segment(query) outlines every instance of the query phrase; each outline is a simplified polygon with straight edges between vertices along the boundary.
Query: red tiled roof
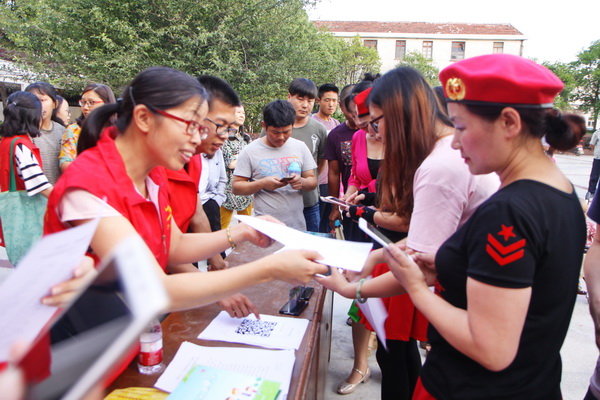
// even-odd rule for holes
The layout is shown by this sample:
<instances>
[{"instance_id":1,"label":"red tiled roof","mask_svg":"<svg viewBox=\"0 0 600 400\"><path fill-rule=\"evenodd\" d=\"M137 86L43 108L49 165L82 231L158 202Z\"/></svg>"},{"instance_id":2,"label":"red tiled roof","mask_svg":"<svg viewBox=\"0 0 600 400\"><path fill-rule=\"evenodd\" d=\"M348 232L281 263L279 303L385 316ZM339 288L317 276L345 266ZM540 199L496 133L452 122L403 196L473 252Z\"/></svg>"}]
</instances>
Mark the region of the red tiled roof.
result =
<instances>
[{"instance_id":1,"label":"red tiled roof","mask_svg":"<svg viewBox=\"0 0 600 400\"><path fill-rule=\"evenodd\" d=\"M460 23L440 23L418 22L388 22L366 21L312 21L319 28L327 29L332 32L342 32L385 33L426 34L447 34L470 35L524 35L519 31L510 24L482 24Z\"/></svg>"}]
</instances>

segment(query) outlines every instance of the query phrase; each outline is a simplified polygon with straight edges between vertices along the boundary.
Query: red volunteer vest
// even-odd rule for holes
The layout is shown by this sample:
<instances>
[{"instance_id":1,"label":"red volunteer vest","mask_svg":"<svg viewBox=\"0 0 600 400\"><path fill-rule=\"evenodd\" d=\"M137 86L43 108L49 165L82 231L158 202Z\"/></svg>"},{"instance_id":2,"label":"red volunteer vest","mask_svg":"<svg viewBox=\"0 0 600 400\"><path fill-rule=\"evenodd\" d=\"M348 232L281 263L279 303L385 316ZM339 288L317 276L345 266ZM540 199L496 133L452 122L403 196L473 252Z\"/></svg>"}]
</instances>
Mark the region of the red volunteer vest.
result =
<instances>
[{"instance_id":1,"label":"red volunteer vest","mask_svg":"<svg viewBox=\"0 0 600 400\"><path fill-rule=\"evenodd\" d=\"M40 151L38 147L34 145L28 135L19 135L12 137L5 137L0 139L0 191L8 191L9 187L10 173L10 162L13 162L16 180L16 190L25 190L25 186L23 180L18 174L16 168L16 164L14 160L10 160L10 149L12 141L16 138L18 138L15 144L15 148L18 144L22 144L29 148L36 158L41 169L42 167L42 161Z\"/></svg>"},{"instance_id":2,"label":"red volunteer vest","mask_svg":"<svg viewBox=\"0 0 600 400\"><path fill-rule=\"evenodd\" d=\"M133 226L152 252L161 267L165 270L167 265L170 242L172 214L168 199L167 182L163 173L157 168L153 169L148 176L159 186L159 211L152 202L145 199L137 192L133 183L126 172L125 166L114 142L117 132L116 127L108 127L102 134L96 146L82 153L65 172L58 181L49 199L45 220L44 233L48 234L69 228L60 221L57 211L58 204L67 189L78 188L89 192L101 199L106 198L107 203L130 221Z\"/></svg>"},{"instance_id":3,"label":"red volunteer vest","mask_svg":"<svg viewBox=\"0 0 600 400\"><path fill-rule=\"evenodd\" d=\"M187 166L187 170L183 169L176 171L160 167L164 172L168 181L169 203L171 205L173 217L177 225L182 233L187 233L190 222L197 208L198 196L198 189L202 166L200 155L194 155Z\"/></svg>"}]
</instances>

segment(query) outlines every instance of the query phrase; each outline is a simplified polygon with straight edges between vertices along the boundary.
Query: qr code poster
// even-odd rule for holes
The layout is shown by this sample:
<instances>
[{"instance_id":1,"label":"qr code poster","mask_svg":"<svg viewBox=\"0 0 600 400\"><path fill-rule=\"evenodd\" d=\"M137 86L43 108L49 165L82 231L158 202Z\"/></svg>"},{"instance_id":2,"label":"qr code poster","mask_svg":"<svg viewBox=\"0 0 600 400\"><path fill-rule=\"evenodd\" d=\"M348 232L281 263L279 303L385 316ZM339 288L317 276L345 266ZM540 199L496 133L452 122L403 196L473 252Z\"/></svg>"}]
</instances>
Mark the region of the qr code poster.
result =
<instances>
[{"instance_id":1,"label":"qr code poster","mask_svg":"<svg viewBox=\"0 0 600 400\"><path fill-rule=\"evenodd\" d=\"M237 343L241 343L277 349L298 349L303 338L309 323L307 319L285 317L266 315L261 315L259 320L253 315L240 319L230 317L227 312L222 311L198 337L199 339L210 340L214 340Z\"/></svg>"}]
</instances>

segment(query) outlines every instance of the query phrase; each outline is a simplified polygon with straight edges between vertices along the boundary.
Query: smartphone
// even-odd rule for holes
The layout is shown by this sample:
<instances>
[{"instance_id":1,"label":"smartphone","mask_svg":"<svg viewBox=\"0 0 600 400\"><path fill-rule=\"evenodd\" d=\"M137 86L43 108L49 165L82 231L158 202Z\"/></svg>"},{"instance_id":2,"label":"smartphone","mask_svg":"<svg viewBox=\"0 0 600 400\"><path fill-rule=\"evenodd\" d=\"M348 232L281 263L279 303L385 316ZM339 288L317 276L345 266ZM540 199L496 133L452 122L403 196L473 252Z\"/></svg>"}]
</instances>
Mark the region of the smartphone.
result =
<instances>
[{"instance_id":1,"label":"smartphone","mask_svg":"<svg viewBox=\"0 0 600 400\"><path fill-rule=\"evenodd\" d=\"M354 205L341 199L332 196L328 196L324 197L325 196L320 196L321 201L338 205L338 206L347 207Z\"/></svg>"},{"instance_id":2,"label":"smartphone","mask_svg":"<svg viewBox=\"0 0 600 400\"><path fill-rule=\"evenodd\" d=\"M281 182L291 182L289 181L293 180L294 177L293 177L289 176L291 177L287 177L281 178L278 180Z\"/></svg>"},{"instance_id":3,"label":"smartphone","mask_svg":"<svg viewBox=\"0 0 600 400\"><path fill-rule=\"evenodd\" d=\"M371 224L361 217L359 220L359 228L372 238L379 243L384 247L387 247L394 242L388 238L380 231Z\"/></svg>"}]
</instances>

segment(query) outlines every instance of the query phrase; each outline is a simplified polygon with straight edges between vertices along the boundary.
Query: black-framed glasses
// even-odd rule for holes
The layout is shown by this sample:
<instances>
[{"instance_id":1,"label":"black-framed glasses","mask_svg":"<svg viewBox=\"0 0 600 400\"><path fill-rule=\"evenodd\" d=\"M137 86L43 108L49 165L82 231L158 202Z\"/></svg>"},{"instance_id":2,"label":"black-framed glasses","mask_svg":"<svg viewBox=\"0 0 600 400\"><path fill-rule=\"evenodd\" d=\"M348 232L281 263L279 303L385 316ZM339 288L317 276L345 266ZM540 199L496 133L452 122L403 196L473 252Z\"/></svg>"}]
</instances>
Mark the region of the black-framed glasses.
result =
<instances>
[{"instance_id":1,"label":"black-framed glasses","mask_svg":"<svg viewBox=\"0 0 600 400\"><path fill-rule=\"evenodd\" d=\"M101 100L95 101L91 100L89 101L83 100L79 100L79 103L80 107L93 107L94 105L103 103L105 102Z\"/></svg>"},{"instance_id":2,"label":"black-framed glasses","mask_svg":"<svg viewBox=\"0 0 600 400\"><path fill-rule=\"evenodd\" d=\"M212 120L207 117L204 119L210 122L216 126L216 131L217 135L222 136L234 134L238 130L235 128L231 128L227 125L223 124L219 124Z\"/></svg>"},{"instance_id":3,"label":"black-framed glasses","mask_svg":"<svg viewBox=\"0 0 600 400\"><path fill-rule=\"evenodd\" d=\"M199 133L201 140L207 139L208 134L208 129L206 126L202 125L196 121L190 120L186 120L180 117L174 115L162 110L156 109L153 107L147 105L148 109L149 109L153 112L171 119L185 123L187 125L186 134L193 137L197 133Z\"/></svg>"},{"instance_id":4,"label":"black-framed glasses","mask_svg":"<svg viewBox=\"0 0 600 400\"><path fill-rule=\"evenodd\" d=\"M375 132L375 133L379 133L379 122L377 122L383 118L384 118L384 114L383 114L369 122L369 123Z\"/></svg>"}]
</instances>

